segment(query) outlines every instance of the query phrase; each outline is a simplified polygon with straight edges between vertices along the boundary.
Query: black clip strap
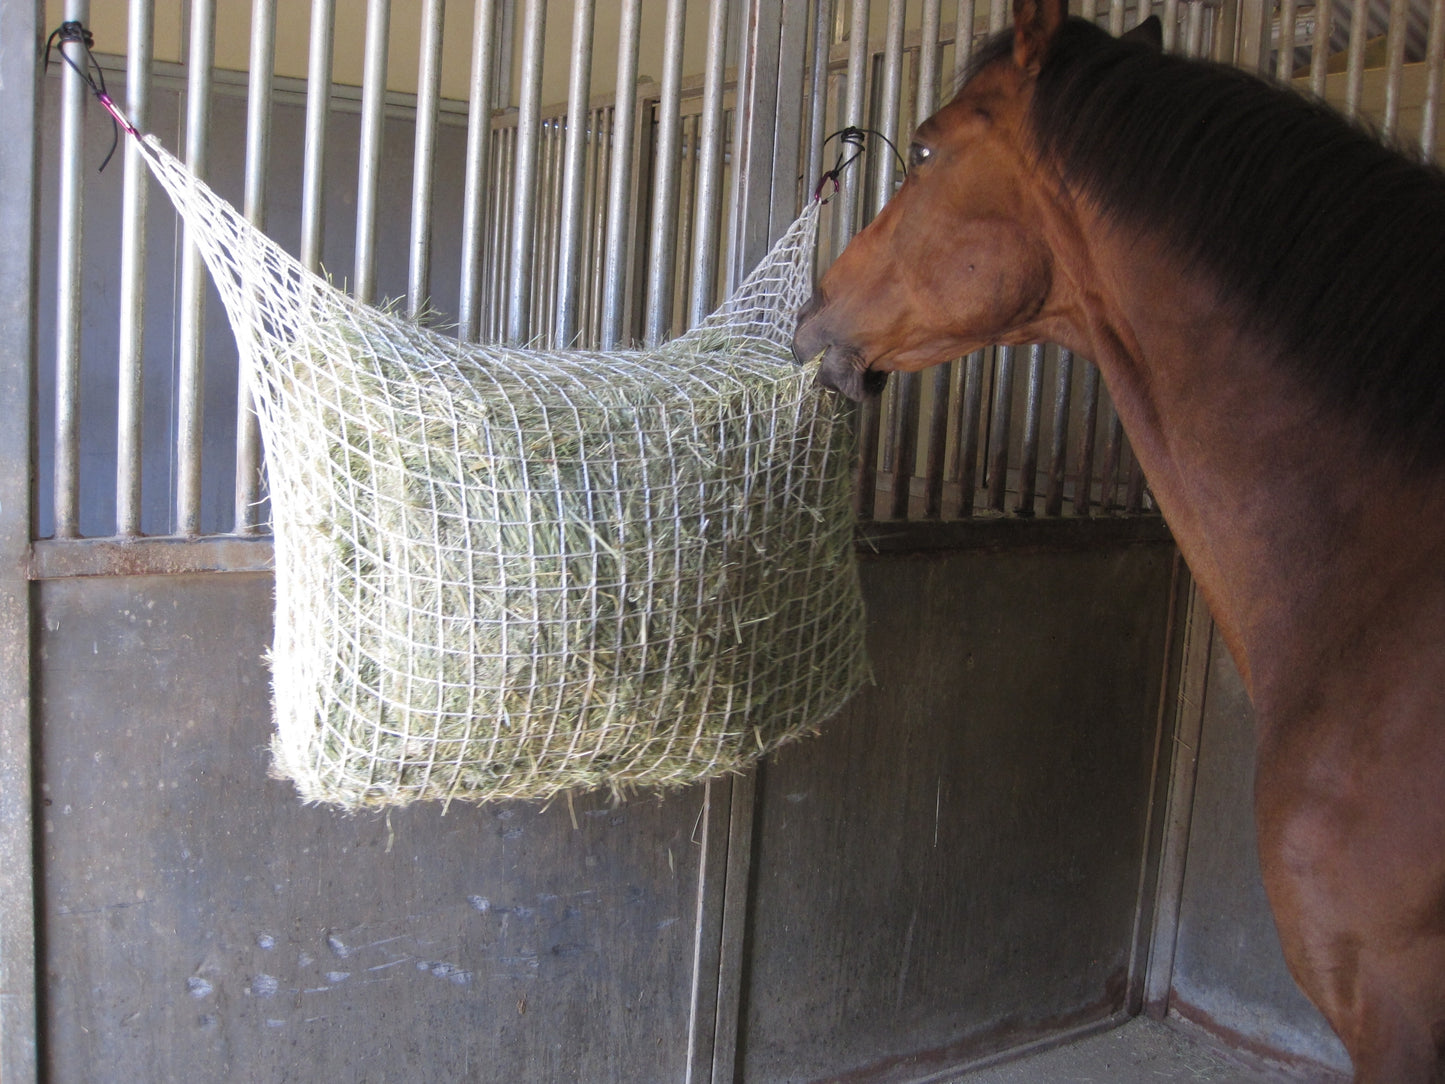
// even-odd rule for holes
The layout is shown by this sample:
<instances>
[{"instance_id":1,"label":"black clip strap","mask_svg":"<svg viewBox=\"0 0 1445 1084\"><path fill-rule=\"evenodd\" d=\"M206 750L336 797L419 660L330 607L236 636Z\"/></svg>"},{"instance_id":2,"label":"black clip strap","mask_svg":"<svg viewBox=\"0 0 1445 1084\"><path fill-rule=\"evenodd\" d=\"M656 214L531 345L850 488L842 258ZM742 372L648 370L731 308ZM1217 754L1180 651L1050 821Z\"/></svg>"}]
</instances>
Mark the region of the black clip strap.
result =
<instances>
[{"instance_id":1,"label":"black clip strap","mask_svg":"<svg viewBox=\"0 0 1445 1084\"><path fill-rule=\"evenodd\" d=\"M901 171L907 172L907 163L892 140L879 131L853 126L848 126L829 135L823 142L824 148L836 138L840 141L839 153L832 168L824 172L814 191L813 200L825 200L838 192L841 186L841 173L865 151L868 135L876 137L889 147L898 161ZM823 189L831 181L834 191L827 197L823 197Z\"/></svg>"},{"instance_id":2,"label":"black clip strap","mask_svg":"<svg viewBox=\"0 0 1445 1084\"><path fill-rule=\"evenodd\" d=\"M60 58L74 71L110 114L113 131L112 145L100 167L101 172L112 158L117 148L120 128L124 128L129 134L138 136L139 132L127 119L107 93L103 71L93 53L94 41L92 33L78 21L65 21L49 35L45 48L45 69L49 67L52 48L56 50ZM69 44L79 45L82 58L79 62L64 47Z\"/></svg>"}]
</instances>

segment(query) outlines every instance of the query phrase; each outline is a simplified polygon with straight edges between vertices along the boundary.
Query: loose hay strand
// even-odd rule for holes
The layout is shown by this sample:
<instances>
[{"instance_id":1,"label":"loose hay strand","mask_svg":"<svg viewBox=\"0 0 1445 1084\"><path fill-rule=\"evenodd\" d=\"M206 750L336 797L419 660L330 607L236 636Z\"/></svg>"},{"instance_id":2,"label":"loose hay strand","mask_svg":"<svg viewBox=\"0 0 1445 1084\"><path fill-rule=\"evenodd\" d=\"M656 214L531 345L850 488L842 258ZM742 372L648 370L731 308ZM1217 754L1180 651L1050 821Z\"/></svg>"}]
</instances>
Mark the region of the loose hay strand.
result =
<instances>
[{"instance_id":1,"label":"loose hay strand","mask_svg":"<svg viewBox=\"0 0 1445 1084\"><path fill-rule=\"evenodd\" d=\"M251 370L267 458L276 543L276 629L272 652L275 773L293 780L304 799L349 807L547 797L577 789L671 787L744 768L779 744L817 728L864 679L862 608L852 547L849 422L788 354L793 316L809 291L817 209L811 206L733 298L696 330L656 350L604 354L466 345L351 299L303 270L150 140L149 162L199 238Z\"/></svg>"}]
</instances>

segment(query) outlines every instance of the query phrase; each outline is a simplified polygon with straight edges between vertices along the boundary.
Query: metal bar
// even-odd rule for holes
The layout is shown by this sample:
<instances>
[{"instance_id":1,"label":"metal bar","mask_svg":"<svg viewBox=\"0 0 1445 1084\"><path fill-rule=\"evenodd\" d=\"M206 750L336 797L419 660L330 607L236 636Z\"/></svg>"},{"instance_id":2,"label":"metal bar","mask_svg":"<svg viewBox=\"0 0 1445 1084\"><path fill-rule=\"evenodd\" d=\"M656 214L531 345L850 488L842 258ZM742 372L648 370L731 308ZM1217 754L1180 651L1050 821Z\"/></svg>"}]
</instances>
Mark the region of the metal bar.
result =
<instances>
[{"instance_id":1,"label":"metal bar","mask_svg":"<svg viewBox=\"0 0 1445 1084\"><path fill-rule=\"evenodd\" d=\"M1314 11L1315 23L1311 46L1311 60L1310 83L1311 92L1315 97L1323 99L1326 93L1328 72L1328 59L1333 26L1333 15L1334 3L1316 3Z\"/></svg>"},{"instance_id":2,"label":"metal bar","mask_svg":"<svg viewBox=\"0 0 1445 1084\"><path fill-rule=\"evenodd\" d=\"M256 0L253 6L248 85L246 168L243 211L248 221L263 233L266 229L266 181L271 135L271 91L274 73L274 61L276 0ZM238 369L235 482L233 509L234 533L241 535L255 534L259 529L258 511L261 498L261 452L259 428L252 401L251 378L246 358L242 357Z\"/></svg>"},{"instance_id":3,"label":"metal bar","mask_svg":"<svg viewBox=\"0 0 1445 1084\"><path fill-rule=\"evenodd\" d=\"M371 303L375 296L375 272L378 183L382 149L390 15L390 0L368 0L364 60L361 117L358 156L358 181L353 285L354 296L363 303Z\"/></svg>"},{"instance_id":4,"label":"metal bar","mask_svg":"<svg viewBox=\"0 0 1445 1084\"><path fill-rule=\"evenodd\" d=\"M1033 515L1036 485L1041 424L1045 347L1037 344L1030 347L1026 389L1026 402L1018 480L1019 500L1015 511L1021 515Z\"/></svg>"},{"instance_id":5,"label":"metal bar","mask_svg":"<svg viewBox=\"0 0 1445 1084\"><path fill-rule=\"evenodd\" d=\"M1409 0L1390 0L1387 33L1387 53L1385 103L1382 127L1384 136L1388 139L1393 139L1398 129L1401 101L1401 87L1405 58L1405 49L1408 32Z\"/></svg>"},{"instance_id":6,"label":"metal bar","mask_svg":"<svg viewBox=\"0 0 1445 1084\"><path fill-rule=\"evenodd\" d=\"M334 31L334 0L312 0L307 80L307 98L304 137L300 253L301 263L312 272L320 272L324 221L324 155L332 72Z\"/></svg>"},{"instance_id":7,"label":"metal bar","mask_svg":"<svg viewBox=\"0 0 1445 1084\"><path fill-rule=\"evenodd\" d=\"M844 125L862 127L865 123L865 117L868 65L869 0L852 0L849 34L849 48L845 79ZM840 189L837 198L835 252L842 253L857 228L858 208L860 202L862 169L855 169L839 179Z\"/></svg>"},{"instance_id":8,"label":"metal bar","mask_svg":"<svg viewBox=\"0 0 1445 1084\"><path fill-rule=\"evenodd\" d=\"M1085 362L1081 411L1083 416L1074 501L1074 514L1081 516L1088 515L1092 504L1093 471L1096 443L1097 421L1100 387L1100 372L1095 365Z\"/></svg>"},{"instance_id":9,"label":"metal bar","mask_svg":"<svg viewBox=\"0 0 1445 1084\"><path fill-rule=\"evenodd\" d=\"M1108 26L1110 34L1116 37L1120 36L1124 32L1125 0L1110 0L1110 4Z\"/></svg>"},{"instance_id":10,"label":"metal bar","mask_svg":"<svg viewBox=\"0 0 1445 1084\"><path fill-rule=\"evenodd\" d=\"M7 404L5 425L0 425L0 751L0 968L0 1079L9 1084L34 1084L39 1079L36 947L35 757L32 679L35 663L33 588L26 575L35 513L32 466L35 413L39 176L41 45L46 27L43 3L6 3L0 38L0 85L5 91L5 109L0 115L0 193L0 234L6 241L0 248L0 400Z\"/></svg>"},{"instance_id":11,"label":"metal bar","mask_svg":"<svg viewBox=\"0 0 1445 1084\"><path fill-rule=\"evenodd\" d=\"M889 0L885 35L883 61L878 98L877 127L890 142L897 145L900 120L905 0ZM898 164L890 148L881 146L875 148L873 159L874 175L873 202L870 217L875 217L892 196Z\"/></svg>"},{"instance_id":12,"label":"metal bar","mask_svg":"<svg viewBox=\"0 0 1445 1084\"><path fill-rule=\"evenodd\" d=\"M942 514L944 485L952 378L956 362L933 367L924 472L924 499L923 518L931 520L941 519Z\"/></svg>"},{"instance_id":13,"label":"metal bar","mask_svg":"<svg viewBox=\"0 0 1445 1084\"><path fill-rule=\"evenodd\" d=\"M630 196L634 150L637 61L639 32L640 0L623 0L620 16L617 75L608 197L608 217L602 322L600 345L603 350L613 350L621 343L626 315L627 281L629 256Z\"/></svg>"},{"instance_id":14,"label":"metal bar","mask_svg":"<svg viewBox=\"0 0 1445 1084\"><path fill-rule=\"evenodd\" d=\"M804 128L803 117L808 49L807 26L807 0L783 0L778 31L778 79L772 128L773 146L768 248L796 218L805 186L801 174L804 152ZM756 261L750 261L741 271L749 272Z\"/></svg>"},{"instance_id":15,"label":"metal bar","mask_svg":"<svg viewBox=\"0 0 1445 1084\"><path fill-rule=\"evenodd\" d=\"M435 149L441 70L441 54L444 0L425 0L422 20L415 122L410 250L407 313L414 320L423 314L430 300L430 272Z\"/></svg>"},{"instance_id":16,"label":"metal bar","mask_svg":"<svg viewBox=\"0 0 1445 1084\"><path fill-rule=\"evenodd\" d=\"M829 55L832 42L833 10L832 0L814 0L811 14L813 35L809 90L809 123L805 171L803 178L805 189L809 191L820 183L825 167L823 152L823 141L826 137L829 64Z\"/></svg>"},{"instance_id":17,"label":"metal bar","mask_svg":"<svg viewBox=\"0 0 1445 1084\"><path fill-rule=\"evenodd\" d=\"M692 255L690 324L696 325L713 309L716 295L722 223L722 201L725 130L724 101L729 0L710 0L702 107L699 122L698 175L693 230L694 241Z\"/></svg>"},{"instance_id":18,"label":"metal bar","mask_svg":"<svg viewBox=\"0 0 1445 1084\"><path fill-rule=\"evenodd\" d=\"M996 354L992 408L990 420L987 489L989 510L997 512L1004 512L1007 487L1007 475L1011 429L1011 413L1014 376L1014 346L999 346Z\"/></svg>"},{"instance_id":19,"label":"metal bar","mask_svg":"<svg viewBox=\"0 0 1445 1084\"><path fill-rule=\"evenodd\" d=\"M81 352L81 281L83 234L84 113L88 92L80 77L67 67L62 73L57 254L56 348L54 462L54 532L57 538L79 536L79 404ZM64 19L89 24L89 0L67 0Z\"/></svg>"},{"instance_id":20,"label":"metal bar","mask_svg":"<svg viewBox=\"0 0 1445 1084\"><path fill-rule=\"evenodd\" d=\"M1045 516L1057 516L1062 514L1064 489L1066 480L1069 413L1072 390L1074 359L1072 351L1060 348L1058 355L1054 408L1052 422L1049 467L1045 497Z\"/></svg>"},{"instance_id":21,"label":"metal bar","mask_svg":"<svg viewBox=\"0 0 1445 1084\"><path fill-rule=\"evenodd\" d=\"M606 179L608 175L608 150L612 136L612 107L606 106L597 109L591 144L591 163L589 168L588 197L585 218L589 225L585 278L584 321L584 346L595 347L600 337L600 326L603 262L605 246L606 196Z\"/></svg>"},{"instance_id":22,"label":"metal bar","mask_svg":"<svg viewBox=\"0 0 1445 1084\"><path fill-rule=\"evenodd\" d=\"M1428 162L1434 158L1436 146L1442 78L1445 74L1445 0L1434 0L1431 10L1426 62L1427 70L1427 80L1422 112L1420 139L1422 158Z\"/></svg>"},{"instance_id":23,"label":"metal bar","mask_svg":"<svg viewBox=\"0 0 1445 1084\"><path fill-rule=\"evenodd\" d=\"M908 519L911 494L911 481L916 464L920 409L920 377L917 372L901 373L895 389L897 424L893 457L891 517L897 519Z\"/></svg>"},{"instance_id":24,"label":"metal bar","mask_svg":"<svg viewBox=\"0 0 1445 1084\"><path fill-rule=\"evenodd\" d=\"M659 101L657 107L657 147L654 169L652 215L648 253L645 340L654 346L666 338L671 325L672 309L672 280L676 259L676 222L679 193L681 69L686 0L668 0L664 30L664 59Z\"/></svg>"},{"instance_id":25,"label":"metal bar","mask_svg":"<svg viewBox=\"0 0 1445 1084\"><path fill-rule=\"evenodd\" d=\"M496 17L494 0L475 0L468 105L468 128L463 197L462 256L459 291L459 337L467 341L477 341L481 326L481 286L487 187L483 175L489 161L493 91L493 29Z\"/></svg>"},{"instance_id":26,"label":"metal bar","mask_svg":"<svg viewBox=\"0 0 1445 1084\"><path fill-rule=\"evenodd\" d=\"M149 186L149 171L134 140L126 140L124 151L118 345L116 533L124 537L136 537L141 531L144 377L144 289ZM150 129L150 75L153 59L153 3L132 3L128 13L126 105L131 122L142 132Z\"/></svg>"},{"instance_id":27,"label":"metal bar","mask_svg":"<svg viewBox=\"0 0 1445 1084\"><path fill-rule=\"evenodd\" d=\"M980 350L969 355L963 365L964 375L959 437L959 487L958 515L965 518L973 514L976 495L982 406L983 368L984 353Z\"/></svg>"},{"instance_id":28,"label":"metal bar","mask_svg":"<svg viewBox=\"0 0 1445 1084\"><path fill-rule=\"evenodd\" d=\"M994 34L1001 32L1007 26L1010 5L1007 0L990 0L989 33Z\"/></svg>"},{"instance_id":29,"label":"metal bar","mask_svg":"<svg viewBox=\"0 0 1445 1084\"><path fill-rule=\"evenodd\" d=\"M590 117L588 107L591 79L593 0L575 0L572 34L572 57L570 69L565 142L565 160L561 196L554 340L559 347L571 346L578 336L582 258L583 206L587 139Z\"/></svg>"},{"instance_id":30,"label":"metal bar","mask_svg":"<svg viewBox=\"0 0 1445 1084\"><path fill-rule=\"evenodd\" d=\"M674 313L668 335L679 335L689 327L690 313L688 293L691 275L681 273L681 268L691 265L694 245L695 204L698 175L699 116L694 114L683 119L681 144L682 156L675 245L679 267L673 275L671 308Z\"/></svg>"},{"instance_id":31,"label":"metal bar","mask_svg":"<svg viewBox=\"0 0 1445 1084\"><path fill-rule=\"evenodd\" d=\"M1369 4L1370 0L1354 0L1351 11L1351 22L1347 58L1347 68L1345 112L1352 119L1358 115L1362 98Z\"/></svg>"},{"instance_id":32,"label":"metal bar","mask_svg":"<svg viewBox=\"0 0 1445 1084\"><path fill-rule=\"evenodd\" d=\"M915 125L920 124L936 111L939 94L939 76L941 57L940 26L941 20L941 0L924 0L921 14L920 43L918 61L918 81L916 98Z\"/></svg>"},{"instance_id":33,"label":"metal bar","mask_svg":"<svg viewBox=\"0 0 1445 1084\"><path fill-rule=\"evenodd\" d=\"M976 18L975 0L958 0L955 11L955 39L954 72L955 91L960 85L973 55L974 33Z\"/></svg>"},{"instance_id":34,"label":"metal bar","mask_svg":"<svg viewBox=\"0 0 1445 1084\"><path fill-rule=\"evenodd\" d=\"M1275 74L1277 79L1284 82L1292 80L1294 73L1294 46L1297 30L1297 0L1279 0L1279 38L1276 59Z\"/></svg>"},{"instance_id":35,"label":"metal bar","mask_svg":"<svg viewBox=\"0 0 1445 1084\"><path fill-rule=\"evenodd\" d=\"M1118 507L1119 470L1122 458L1123 444L1123 434L1122 425L1116 411L1110 403L1108 411L1107 437L1101 474L1101 496L1100 505L1102 510L1109 511Z\"/></svg>"},{"instance_id":36,"label":"metal bar","mask_svg":"<svg viewBox=\"0 0 1445 1084\"><path fill-rule=\"evenodd\" d=\"M189 224L183 224L178 340L176 488L176 533L187 537L200 533L200 523L203 410L203 365L206 289L206 273ZM190 7L190 30L186 60L188 68L185 147L187 167L202 180L208 173L211 81L214 60L215 0L195 0Z\"/></svg>"},{"instance_id":37,"label":"metal bar","mask_svg":"<svg viewBox=\"0 0 1445 1084\"><path fill-rule=\"evenodd\" d=\"M1165 52L1174 52L1178 46L1179 30L1179 0L1164 0L1162 17L1163 29L1163 48Z\"/></svg>"},{"instance_id":38,"label":"metal bar","mask_svg":"<svg viewBox=\"0 0 1445 1084\"><path fill-rule=\"evenodd\" d=\"M521 85L513 182L513 203L507 332L508 341L521 343L529 335L528 318L531 308L532 265L539 147L541 134L540 113L541 83L546 10L546 0L527 0L524 15Z\"/></svg>"},{"instance_id":39,"label":"metal bar","mask_svg":"<svg viewBox=\"0 0 1445 1084\"><path fill-rule=\"evenodd\" d=\"M1189 56L1196 57L1202 56L1204 52L1204 32L1205 4L1198 2L1188 4L1186 52Z\"/></svg>"}]
</instances>

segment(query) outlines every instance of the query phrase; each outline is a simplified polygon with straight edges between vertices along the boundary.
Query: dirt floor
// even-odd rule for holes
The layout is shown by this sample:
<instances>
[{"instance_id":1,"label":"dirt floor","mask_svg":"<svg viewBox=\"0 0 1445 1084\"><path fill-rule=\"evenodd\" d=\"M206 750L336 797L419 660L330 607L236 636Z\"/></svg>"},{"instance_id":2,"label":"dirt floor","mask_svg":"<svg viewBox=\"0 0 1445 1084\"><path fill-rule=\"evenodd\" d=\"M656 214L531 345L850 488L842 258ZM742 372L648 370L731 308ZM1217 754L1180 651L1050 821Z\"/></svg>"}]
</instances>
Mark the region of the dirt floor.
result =
<instances>
[{"instance_id":1,"label":"dirt floor","mask_svg":"<svg viewBox=\"0 0 1445 1084\"><path fill-rule=\"evenodd\" d=\"M1206 1084L1335 1084L1340 1078L1332 1074L1289 1073L1253 1063L1240 1054L1210 1043L1206 1038L1187 1035L1169 1025L1139 1017L1118 1028L1033 1055L965 1073L953 1084L1160 1084L1165 1081L1202 1082Z\"/></svg>"}]
</instances>

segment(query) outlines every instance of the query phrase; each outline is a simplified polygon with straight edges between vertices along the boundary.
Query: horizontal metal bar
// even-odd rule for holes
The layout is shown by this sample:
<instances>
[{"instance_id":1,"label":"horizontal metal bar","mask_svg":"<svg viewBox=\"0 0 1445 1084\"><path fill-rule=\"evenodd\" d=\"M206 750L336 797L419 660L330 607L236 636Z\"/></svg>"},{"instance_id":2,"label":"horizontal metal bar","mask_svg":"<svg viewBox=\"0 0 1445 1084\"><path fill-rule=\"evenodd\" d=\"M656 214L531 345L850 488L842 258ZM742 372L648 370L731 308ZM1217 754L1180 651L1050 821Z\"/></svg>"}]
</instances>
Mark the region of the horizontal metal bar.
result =
<instances>
[{"instance_id":1,"label":"horizontal metal bar","mask_svg":"<svg viewBox=\"0 0 1445 1084\"><path fill-rule=\"evenodd\" d=\"M212 536L199 539L169 538L105 539L59 539L36 541L33 546L28 573L32 581L89 576L161 575L206 572L265 572L274 569L274 548L272 539L261 537Z\"/></svg>"}]
</instances>

